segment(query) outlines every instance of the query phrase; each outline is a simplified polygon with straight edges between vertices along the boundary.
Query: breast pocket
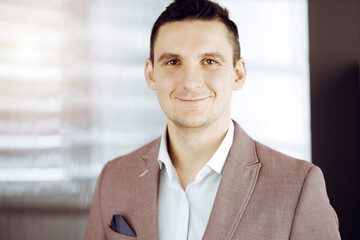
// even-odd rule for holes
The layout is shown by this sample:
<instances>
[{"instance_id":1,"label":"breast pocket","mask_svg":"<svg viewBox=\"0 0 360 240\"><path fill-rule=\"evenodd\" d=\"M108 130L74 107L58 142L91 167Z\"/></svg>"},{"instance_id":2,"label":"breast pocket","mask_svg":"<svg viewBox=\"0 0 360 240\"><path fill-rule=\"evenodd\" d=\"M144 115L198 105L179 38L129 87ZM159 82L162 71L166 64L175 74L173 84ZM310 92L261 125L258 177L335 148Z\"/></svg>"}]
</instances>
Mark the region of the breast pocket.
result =
<instances>
[{"instance_id":1,"label":"breast pocket","mask_svg":"<svg viewBox=\"0 0 360 240\"><path fill-rule=\"evenodd\" d=\"M107 240L135 240L138 238L134 237L133 237L121 234L114 231L109 227L108 227L106 232Z\"/></svg>"}]
</instances>

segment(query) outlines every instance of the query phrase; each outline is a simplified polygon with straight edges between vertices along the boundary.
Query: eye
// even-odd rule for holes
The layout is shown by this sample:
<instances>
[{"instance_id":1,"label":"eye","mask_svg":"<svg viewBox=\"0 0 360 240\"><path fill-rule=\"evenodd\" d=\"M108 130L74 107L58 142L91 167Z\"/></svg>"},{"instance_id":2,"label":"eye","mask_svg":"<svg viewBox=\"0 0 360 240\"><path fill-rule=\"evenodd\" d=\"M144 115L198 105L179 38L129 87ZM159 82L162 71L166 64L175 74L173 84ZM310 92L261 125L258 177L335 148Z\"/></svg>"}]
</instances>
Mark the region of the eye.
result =
<instances>
[{"instance_id":1,"label":"eye","mask_svg":"<svg viewBox=\"0 0 360 240\"><path fill-rule=\"evenodd\" d=\"M204 62L205 65L213 65L217 63L215 60L210 59L206 59Z\"/></svg>"},{"instance_id":2,"label":"eye","mask_svg":"<svg viewBox=\"0 0 360 240\"><path fill-rule=\"evenodd\" d=\"M178 60L173 60L175 59L171 60L170 60L166 62L166 65L177 65L178 64Z\"/></svg>"}]
</instances>

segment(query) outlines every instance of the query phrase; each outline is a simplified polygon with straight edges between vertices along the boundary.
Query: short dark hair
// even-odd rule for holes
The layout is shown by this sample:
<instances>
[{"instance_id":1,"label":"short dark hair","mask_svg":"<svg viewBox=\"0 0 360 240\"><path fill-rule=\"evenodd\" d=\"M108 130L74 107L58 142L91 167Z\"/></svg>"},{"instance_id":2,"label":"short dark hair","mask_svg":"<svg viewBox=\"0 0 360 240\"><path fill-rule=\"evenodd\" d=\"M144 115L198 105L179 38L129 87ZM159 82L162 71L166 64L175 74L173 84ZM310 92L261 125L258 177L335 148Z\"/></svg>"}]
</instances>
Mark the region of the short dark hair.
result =
<instances>
[{"instance_id":1,"label":"short dark hair","mask_svg":"<svg viewBox=\"0 0 360 240\"><path fill-rule=\"evenodd\" d=\"M217 3L213 2L209 0L174 0L158 18L154 24L152 29L150 41L150 60L154 65L154 47L159 29L163 25L170 22L186 20L205 20L203 21L217 20L223 23L226 27L229 33L229 40L233 47L233 60L234 66L241 56L240 52L240 48L238 30L236 25L233 21L229 19L229 14L227 9L221 6Z\"/></svg>"}]
</instances>

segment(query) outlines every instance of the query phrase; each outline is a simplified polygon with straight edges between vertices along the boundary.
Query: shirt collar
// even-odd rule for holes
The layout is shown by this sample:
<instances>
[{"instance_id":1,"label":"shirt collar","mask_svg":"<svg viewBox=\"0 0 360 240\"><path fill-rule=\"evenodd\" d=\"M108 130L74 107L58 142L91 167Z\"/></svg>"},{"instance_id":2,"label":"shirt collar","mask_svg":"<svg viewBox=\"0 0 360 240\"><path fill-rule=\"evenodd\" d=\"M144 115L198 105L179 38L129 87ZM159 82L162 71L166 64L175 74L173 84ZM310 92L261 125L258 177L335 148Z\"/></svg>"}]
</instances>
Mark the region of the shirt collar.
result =
<instances>
[{"instance_id":1,"label":"shirt collar","mask_svg":"<svg viewBox=\"0 0 360 240\"><path fill-rule=\"evenodd\" d=\"M207 165L212 169L219 174L222 174L222 171L224 167L229 152L233 142L234 130L234 124L231 120L230 123L229 128L221 144L218 148L214 154L207 163L206 165Z\"/></svg>"},{"instance_id":2,"label":"shirt collar","mask_svg":"<svg viewBox=\"0 0 360 240\"><path fill-rule=\"evenodd\" d=\"M167 150L167 126L166 126L162 135L161 140L159 151L158 161L160 166L160 171L162 168L164 163L168 175L170 179L171 180L172 180L174 175L173 172L172 172L174 168L170 159L170 157Z\"/></svg>"},{"instance_id":3,"label":"shirt collar","mask_svg":"<svg viewBox=\"0 0 360 240\"><path fill-rule=\"evenodd\" d=\"M233 142L234 132L234 124L231 120L230 123L229 128L222 142L214 154L207 163L204 167L208 166L213 170L219 174L222 174L223 169L229 152ZM175 171L169 156L167 149L167 128L166 126L162 135L161 140L159 152L158 159L160 169L162 169L164 163L168 175L171 180L173 179L174 175L173 171Z\"/></svg>"}]
</instances>

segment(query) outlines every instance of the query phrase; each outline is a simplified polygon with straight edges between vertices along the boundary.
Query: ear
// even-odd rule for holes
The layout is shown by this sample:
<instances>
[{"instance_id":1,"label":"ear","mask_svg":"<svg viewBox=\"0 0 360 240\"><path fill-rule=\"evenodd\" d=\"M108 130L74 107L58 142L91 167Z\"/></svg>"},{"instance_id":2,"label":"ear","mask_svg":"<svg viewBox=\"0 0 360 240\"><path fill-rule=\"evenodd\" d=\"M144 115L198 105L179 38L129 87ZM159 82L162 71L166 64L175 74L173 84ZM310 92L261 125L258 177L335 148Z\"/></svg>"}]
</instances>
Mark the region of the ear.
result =
<instances>
[{"instance_id":1,"label":"ear","mask_svg":"<svg viewBox=\"0 0 360 240\"><path fill-rule=\"evenodd\" d=\"M153 65L150 59L149 58L146 60L145 67L145 78L148 85L151 90L156 90L156 86L155 81L153 77Z\"/></svg>"},{"instance_id":2,"label":"ear","mask_svg":"<svg viewBox=\"0 0 360 240\"><path fill-rule=\"evenodd\" d=\"M235 77L236 77L234 82L233 89L234 90L239 90L243 87L246 77L246 69L245 62L243 58L240 58L237 62L235 66Z\"/></svg>"}]
</instances>

